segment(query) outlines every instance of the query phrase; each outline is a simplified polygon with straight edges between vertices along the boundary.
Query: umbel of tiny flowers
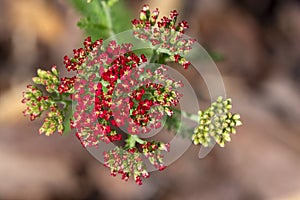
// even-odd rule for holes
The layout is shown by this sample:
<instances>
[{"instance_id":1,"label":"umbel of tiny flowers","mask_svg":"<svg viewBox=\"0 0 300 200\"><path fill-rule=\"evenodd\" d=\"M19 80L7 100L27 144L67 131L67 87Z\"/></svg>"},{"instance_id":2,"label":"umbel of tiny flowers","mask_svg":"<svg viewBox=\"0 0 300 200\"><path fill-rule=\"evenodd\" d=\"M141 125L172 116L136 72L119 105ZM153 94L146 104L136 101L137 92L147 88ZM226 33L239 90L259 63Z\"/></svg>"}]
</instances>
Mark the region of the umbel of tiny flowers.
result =
<instances>
[{"instance_id":1,"label":"umbel of tiny flowers","mask_svg":"<svg viewBox=\"0 0 300 200\"><path fill-rule=\"evenodd\" d=\"M73 57L64 56L64 62L65 68L76 73L74 77L65 77L59 78L59 72L55 66L49 71L39 69L36 76L32 79L35 85L27 85L28 91L24 92L22 103L27 104L23 115L29 115L32 121L47 112L44 122L39 131L48 136L53 134L56 130L62 135L72 129L76 129L76 135L84 147L98 147L101 141L108 143L119 141L124 143L111 150L103 153L104 159L104 165L110 169L112 175L121 174L123 180L127 181L131 175L138 185L142 185L142 178L148 178L149 174L143 159L147 159L157 170L164 170L166 167L163 161L163 151L168 152L170 148L170 144L157 141L148 141L140 138L139 135L147 133L152 129L157 129L161 127L160 121L165 113L167 116L166 127L171 129L178 126L180 116L174 112L181 96L176 89L184 86L181 82L172 79L165 74L166 66L154 67L149 63L164 63L168 61L176 61L186 69L190 65L189 61L185 60L184 56L192 47L194 40L184 38L183 33L189 27L184 21L176 25L178 13L172 10L169 17L164 17L157 23L158 9L150 13L149 6L144 6L140 14L140 19L131 21L135 30L134 35L144 41L150 41L153 47L153 56L148 58L144 54L139 55L131 51L133 44L119 44L115 41L111 41L105 46L101 39L92 42L91 37L84 39L83 48L73 49ZM195 144L210 145L213 138L220 146L224 146L225 141L230 141L230 133L235 133L235 127L241 125L239 115L230 113L231 101L218 98L217 102L213 103L205 112L199 111L199 125L195 129L192 139ZM194 119L196 117L181 111L184 117ZM119 130L125 127L126 133ZM112 3L117 1L111 0Z\"/></svg>"},{"instance_id":2,"label":"umbel of tiny flowers","mask_svg":"<svg viewBox=\"0 0 300 200\"><path fill-rule=\"evenodd\" d=\"M149 174L146 169L144 162L142 160L142 154L134 147L128 150L124 150L123 148L117 147L116 148L108 152L103 152L104 158L105 166L110 168L112 176L116 176L117 173L122 175L122 179L126 181L128 180L130 176L133 176L137 184L141 185L142 183L141 177L142 178L148 178Z\"/></svg>"},{"instance_id":3,"label":"umbel of tiny flowers","mask_svg":"<svg viewBox=\"0 0 300 200\"><path fill-rule=\"evenodd\" d=\"M54 65L50 71L46 71L39 69L37 71L37 76L32 79L34 83L45 86L45 90L50 94L55 94L54 96L48 95L50 96L44 96L42 91L37 87L33 85L27 85L28 91L23 93L23 97L22 103L25 103L27 107L24 111L24 115L30 115L30 119L33 120L40 116L44 111L50 110L47 115L42 126L39 130L40 134L44 133L47 135L53 134L57 130L62 135L64 128L63 124L65 119L63 111L60 110L58 102L60 97L57 97L58 92L60 83L59 78L59 72Z\"/></svg>"},{"instance_id":4,"label":"umbel of tiny flowers","mask_svg":"<svg viewBox=\"0 0 300 200\"><path fill-rule=\"evenodd\" d=\"M195 145L201 144L206 147L210 146L212 143L212 138L222 147L224 147L226 141L231 141L230 133L235 134L236 132L235 127L242 125L239 114L232 114L230 111L232 107L231 99L222 100L224 99L220 96L216 102L212 103L210 107L204 111L199 111L199 124L194 130L194 134L192 135L192 139Z\"/></svg>"},{"instance_id":5,"label":"umbel of tiny flowers","mask_svg":"<svg viewBox=\"0 0 300 200\"><path fill-rule=\"evenodd\" d=\"M75 102L74 120L72 124L77 130L76 134L84 147L91 146L96 147L102 141L109 143L122 140L127 137L125 146L120 146L104 154L105 165L111 169L111 174L121 174L124 180L132 176L138 184L141 184L142 178L146 178L150 176L145 174L146 170L141 159L142 155L148 159L153 166L160 170L166 169L163 163L163 156L161 151L169 151L169 145L154 141L150 144L136 136L148 132L153 128L160 128L161 125L160 120L164 113L171 117L173 113L170 106L176 106L180 96L175 89L182 86L182 84L169 78L163 72L167 69L162 66L154 68L148 67L138 67L142 64L146 64L147 60L144 55L138 56L134 53L130 51L131 45L119 45L114 41L110 41L106 47L100 45L97 54L90 54L88 62L81 64L80 68L77 72L78 81L74 86L76 92L72 95ZM125 127L128 134L124 136L116 127ZM137 148L139 145L143 151L139 152ZM155 80L161 82L166 84L154 83ZM160 109L154 110L155 106ZM114 59L114 57L121 54Z\"/></svg>"},{"instance_id":6,"label":"umbel of tiny flowers","mask_svg":"<svg viewBox=\"0 0 300 200\"><path fill-rule=\"evenodd\" d=\"M44 111L48 111L44 123L40 129L40 134L44 133L48 136L53 134L57 130L61 135L66 127L65 120L70 120L71 127L77 129L76 135L84 147L91 146L97 146L100 140L110 143L122 139L122 135L113 128L125 122L122 116L127 116L127 112L122 112L122 107L115 107L120 112L115 116L112 115L112 108L116 103L125 99L129 99L129 105L131 124L128 128L128 132L132 134L140 134L150 131L146 126L152 123L152 128L158 128L161 126L159 121L162 115L154 115L156 111L152 109L152 105L160 105L163 109L158 111L158 113L163 112L171 117L173 113L170 106L176 106L180 95L176 93L175 89L182 86L181 82L177 82L164 75L165 68L162 66L151 70L151 68L137 68L140 64L148 61L144 55L138 56L130 51L131 45L118 45L113 41L105 48L100 40L92 43L88 37L84 42L84 47L74 51L74 58L64 57L64 63L67 70L77 71L77 75L71 78L64 77L59 80L59 73L55 66L50 71L38 70L38 76L33 78L33 82L38 85L45 86L46 91L43 91L35 86L29 85L28 87L29 91L24 93L24 98L22 102L26 103L27 107L23 114L30 115L32 120L40 116ZM142 178L146 178L150 176L144 167L143 160L139 161L143 154L157 169L162 170L166 167L163 163L163 157L160 151L169 151L169 145L158 141L148 142L140 139L136 136L131 135L127 135L126 144L124 147L120 146L111 151L105 153L105 165L111 169L112 174L117 173L122 174L123 179L126 180L132 175L138 184L142 184ZM72 99L76 106L71 120L66 118L67 109L70 109L70 102L68 98ZM134 88L135 85L141 85L129 94L126 88ZM113 99L113 90L117 95L120 99ZM165 85L153 82L155 79L165 83ZM142 132L136 132L139 127L145 128ZM138 81L137 77L143 77L143 82ZM113 60L114 55L122 54ZM138 145L143 150L139 153ZM128 105L125 103L119 105ZM47 93L46 97L43 93ZM133 127L137 124L137 128Z\"/></svg>"},{"instance_id":7,"label":"umbel of tiny flowers","mask_svg":"<svg viewBox=\"0 0 300 200\"><path fill-rule=\"evenodd\" d=\"M174 62L178 63L184 67L186 70L191 63L185 59L184 55L191 50L192 46L196 40L195 39L185 38L184 35L185 30L189 28L188 24L185 20L177 24L176 24L179 13L175 10L171 11L168 17L164 16L160 21L157 20L159 15L159 11L157 8L151 13L148 5L145 5L140 13L140 19L131 20L134 28L134 35L141 40L146 42L150 42L152 45L155 53L158 53L159 57L163 58L159 60L175 61Z\"/></svg>"},{"instance_id":8,"label":"umbel of tiny flowers","mask_svg":"<svg viewBox=\"0 0 300 200\"><path fill-rule=\"evenodd\" d=\"M116 174L121 174L123 180L128 181L129 177L133 177L136 183L140 185L142 184L142 178L149 178L150 174L147 171L146 166L143 160L143 155L148 159L151 164L155 167L161 171L167 167L163 163L163 157L161 151L169 151L169 144L165 144L161 142L154 141L150 142L139 140L139 145L142 149L142 152L140 152L135 144L131 145L127 145L125 149L121 147L117 147L112 150L103 153L104 157L104 165L109 168L110 168L112 177L118 175ZM129 139L128 139L128 141L134 141Z\"/></svg>"}]
</instances>

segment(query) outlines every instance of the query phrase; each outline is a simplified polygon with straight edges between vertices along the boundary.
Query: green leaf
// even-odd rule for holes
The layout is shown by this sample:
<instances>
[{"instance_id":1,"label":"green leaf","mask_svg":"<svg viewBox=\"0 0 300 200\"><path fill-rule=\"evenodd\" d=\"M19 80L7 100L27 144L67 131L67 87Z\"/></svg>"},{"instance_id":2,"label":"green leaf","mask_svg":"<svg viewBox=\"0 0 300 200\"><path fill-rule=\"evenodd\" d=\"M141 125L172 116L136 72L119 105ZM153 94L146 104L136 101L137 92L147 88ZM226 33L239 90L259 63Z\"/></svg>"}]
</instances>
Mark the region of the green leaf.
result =
<instances>
[{"instance_id":1,"label":"green leaf","mask_svg":"<svg viewBox=\"0 0 300 200\"><path fill-rule=\"evenodd\" d=\"M89 3L85 0L69 0L74 7L82 16L80 20L77 25L84 30L86 35L91 36L92 40L94 41L101 38L105 39L109 37L108 25L104 9L102 5L100 0L94 0ZM116 0L104 0L110 8L111 12L111 18L113 26L113 30L115 33L119 33L123 31L127 30L131 28L131 24L130 22L133 17L131 13L124 3L124 2Z\"/></svg>"},{"instance_id":2,"label":"green leaf","mask_svg":"<svg viewBox=\"0 0 300 200\"><path fill-rule=\"evenodd\" d=\"M65 113L65 116L63 124L64 128L63 133L62 135L64 136L69 134L71 131L72 130L70 126L70 119L72 119L73 115L72 109L67 109Z\"/></svg>"}]
</instances>

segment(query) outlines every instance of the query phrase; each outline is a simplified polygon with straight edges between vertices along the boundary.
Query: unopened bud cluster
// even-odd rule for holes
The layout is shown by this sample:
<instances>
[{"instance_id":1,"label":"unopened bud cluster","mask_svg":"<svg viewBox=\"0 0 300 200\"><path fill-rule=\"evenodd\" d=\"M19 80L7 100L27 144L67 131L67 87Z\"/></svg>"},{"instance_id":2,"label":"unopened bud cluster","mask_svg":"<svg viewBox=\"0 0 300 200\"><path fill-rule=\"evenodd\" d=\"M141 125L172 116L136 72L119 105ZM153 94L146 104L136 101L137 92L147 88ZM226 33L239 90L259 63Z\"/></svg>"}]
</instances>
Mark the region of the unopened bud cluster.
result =
<instances>
[{"instance_id":1,"label":"unopened bud cluster","mask_svg":"<svg viewBox=\"0 0 300 200\"><path fill-rule=\"evenodd\" d=\"M195 145L200 144L206 147L211 145L213 139L222 147L224 147L226 141L231 141L230 133L236 134L236 130L235 127L239 126L242 124L240 120L240 116L237 114L232 114L230 111L232 107L231 99L222 100L224 99L220 96L216 102L212 103L212 105L208 109L203 112L199 110L199 125L194 129L194 133L192 139Z\"/></svg>"},{"instance_id":2,"label":"unopened bud cluster","mask_svg":"<svg viewBox=\"0 0 300 200\"><path fill-rule=\"evenodd\" d=\"M57 71L56 66L53 66L51 70L52 71L47 71L39 69L38 68L37 73L38 77L34 77L32 78L33 82L37 84L44 85L47 92L51 93L54 92L58 92L58 88L59 80L58 75L59 77L59 72Z\"/></svg>"}]
</instances>

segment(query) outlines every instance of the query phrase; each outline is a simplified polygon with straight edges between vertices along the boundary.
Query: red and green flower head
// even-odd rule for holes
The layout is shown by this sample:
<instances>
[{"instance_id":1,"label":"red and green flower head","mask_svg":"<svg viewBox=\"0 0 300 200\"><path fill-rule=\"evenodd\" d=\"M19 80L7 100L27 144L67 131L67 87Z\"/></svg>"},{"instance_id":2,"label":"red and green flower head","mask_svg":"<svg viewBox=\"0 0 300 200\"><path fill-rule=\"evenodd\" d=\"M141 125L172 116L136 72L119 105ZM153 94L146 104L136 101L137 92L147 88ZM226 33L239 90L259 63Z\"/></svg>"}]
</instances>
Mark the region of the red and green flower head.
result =
<instances>
[{"instance_id":1,"label":"red and green flower head","mask_svg":"<svg viewBox=\"0 0 300 200\"><path fill-rule=\"evenodd\" d=\"M144 135L149 133L153 130L160 130L165 123L165 127L180 127L178 112L178 107L182 94L178 91L184 87L182 82L169 76L166 64L170 62L180 63L186 70L191 63L184 57L190 51L195 40L185 37L184 33L189 27L186 21L177 23L178 14L176 10L170 12L169 16L158 19L159 13L158 9L151 12L148 6L144 6L140 14L140 18L132 21L134 30L133 36L144 42L150 43L152 54L133 51L133 44L127 43L119 44L115 39L106 43L101 39L94 41L89 37L84 40L82 48L73 50L73 57L65 56L63 62L67 70L71 75L67 77L60 77L58 69L54 66L50 71L38 70L37 77L33 78L34 85L28 85L28 91L24 92L22 102L27 106L23 115L29 115L31 120L35 120L45 113L45 120L39 131L47 136L51 135L56 131L62 135L67 134L72 128L76 132L76 136L84 147L98 147L105 144L116 145L103 153L104 165L109 168L113 176L120 174L123 180L127 181L131 176L140 186L143 178L148 178L149 174L145 160L149 161L157 170L164 170L166 166L164 159L164 154L170 151L171 145L160 141L142 139ZM224 146L225 141L230 141L230 133L235 133L235 127L241 124L239 115L230 113L231 101L220 98L204 112L200 111L198 116L193 116L199 124L195 129L191 139L195 144L210 145L213 138L220 146Z\"/></svg>"}]
</instances>

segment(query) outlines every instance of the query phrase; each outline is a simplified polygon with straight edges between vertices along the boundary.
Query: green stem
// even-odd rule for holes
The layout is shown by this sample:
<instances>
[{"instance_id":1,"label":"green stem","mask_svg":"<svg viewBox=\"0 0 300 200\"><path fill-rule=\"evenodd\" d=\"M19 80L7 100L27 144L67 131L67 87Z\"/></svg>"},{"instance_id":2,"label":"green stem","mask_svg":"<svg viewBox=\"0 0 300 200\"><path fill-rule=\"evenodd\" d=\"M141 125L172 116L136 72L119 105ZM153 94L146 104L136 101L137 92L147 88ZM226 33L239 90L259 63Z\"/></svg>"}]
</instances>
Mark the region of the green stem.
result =
<instances>
[{"instance_id":1,"label":"green stem","mask_svg":"<svg viewBox=\"0 0 300 200\"><path fill-rule=\"evenodd\" d=\"M101 1L101 4L104 10L107 23L107 27L110 38L111 37L115 36L115 34L113 30L113 27L111 13L110 8L106 3L105 1Z\"/></svg>"},{"instance_id":2,"label":"green stem","mask_svg":"<svg viewBox=\"0 0 300 200\"><path fill-rule=\"evenodd\" d=\"M196 122L199 122L199 116L194 114L189 113L185 111L174 108L172 108L173 111L179 113L185 118L189 119Z\"/></svg>"},{"instance_id":3,"label":"green stem","mask_svg":"<svg viewBox=\"0 0 300 200\"><path fill-rule=\"evenodd\" d=\"M143 144L145 143L145 141L141 139L136 135L128 135L128 138L126 140L126 147L129 149L134 148L136 145L136 143Z\"/></svg>"},{"instance_id":4,"label":"green stem","mask_svg":"<svg viewBox=\"0 0 300 200\"><path fill-rule=\"evenodd\" d=\"M65 110L69 108L69 107L72 103L72 101L70 100L64 99L65 96L61 94L57 95L54 95L58 98L54 98L54 102L56 103L60 103L64 105L63 106Z\"/></svg>"},{"instance_id":5,"label":"green stem","mask_svg":"<svg viewBox=\"0 0 300 200\"><path fill-rule=\"evenodd\" d=\"M156 63L157 59L158 59L158 55L156 50L154 48L152 56L150 60L150 63Z\"/></svg>"}]
</instances>

